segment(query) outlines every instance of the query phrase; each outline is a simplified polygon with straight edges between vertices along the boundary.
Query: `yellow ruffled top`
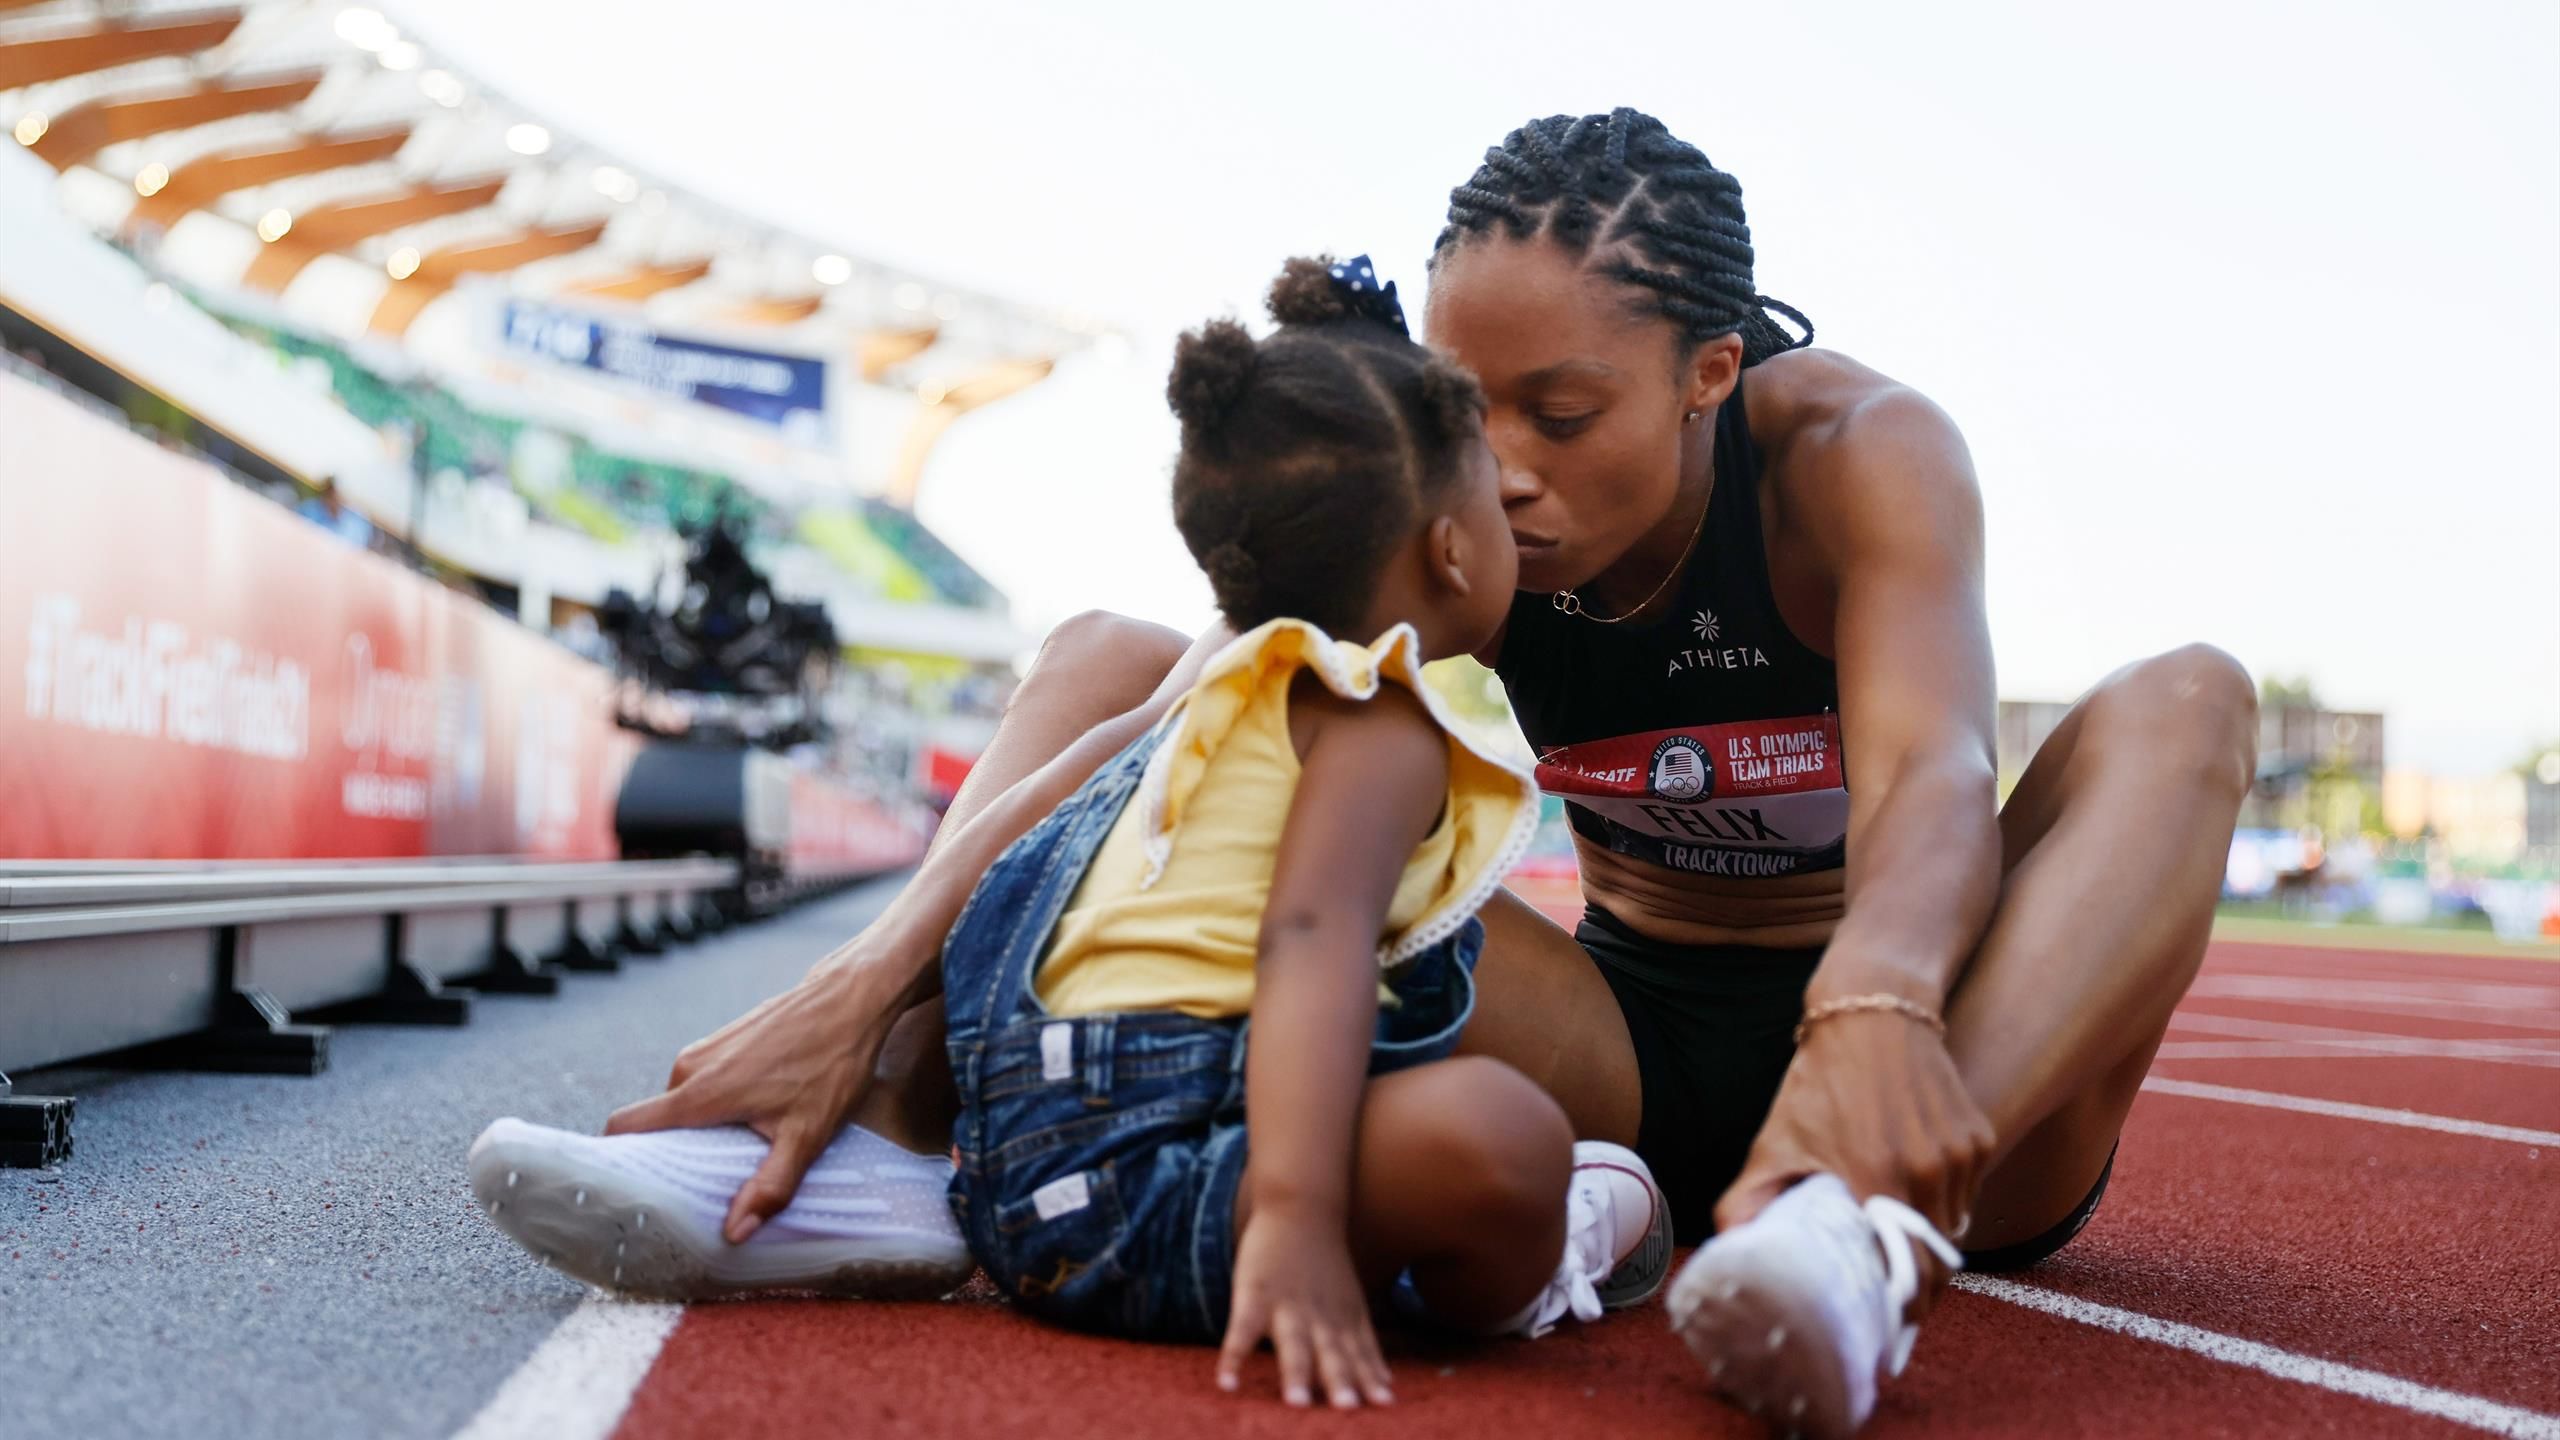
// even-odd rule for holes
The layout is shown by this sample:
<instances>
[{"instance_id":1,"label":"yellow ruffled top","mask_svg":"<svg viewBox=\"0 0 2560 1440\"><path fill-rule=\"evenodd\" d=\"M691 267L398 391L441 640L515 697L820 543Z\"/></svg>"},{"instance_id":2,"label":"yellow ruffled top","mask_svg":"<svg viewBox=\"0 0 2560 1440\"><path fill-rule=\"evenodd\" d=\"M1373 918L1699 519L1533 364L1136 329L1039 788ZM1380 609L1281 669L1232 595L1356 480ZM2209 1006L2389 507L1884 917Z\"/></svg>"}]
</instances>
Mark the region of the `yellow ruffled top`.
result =
<instances>
[{"instance_id":1,"label":"yellow ruffled top","mask_svg":"<svg viewBox=\"0 0 2560 1440\"><path fill-rule=\"evenodd\" d=\"M1414 628L1400 624L1369 646L1337 640L1304 621L1281 619L1260 626L1220 651L1164 723L1171 730L1155 751L1137 793L1109 832L1063 914L1037 975L1036 990L1047 1009L1060 1015L1167 1009L1206 1018L1238 1017L1250 1009L1260 926L1300 770L1287 715L1292 684L1303 671L1345 700L1366 701L1392 680L1418 696L1448 739L1449 796L1443 818L1407 861L1377 947L1381 967L1394 967L1457 931L1487 899L1524 852L1537 822L1537 793L1529 772L1471 742L1422 678L1423 658Z\"/></svg>"}]
</instances>

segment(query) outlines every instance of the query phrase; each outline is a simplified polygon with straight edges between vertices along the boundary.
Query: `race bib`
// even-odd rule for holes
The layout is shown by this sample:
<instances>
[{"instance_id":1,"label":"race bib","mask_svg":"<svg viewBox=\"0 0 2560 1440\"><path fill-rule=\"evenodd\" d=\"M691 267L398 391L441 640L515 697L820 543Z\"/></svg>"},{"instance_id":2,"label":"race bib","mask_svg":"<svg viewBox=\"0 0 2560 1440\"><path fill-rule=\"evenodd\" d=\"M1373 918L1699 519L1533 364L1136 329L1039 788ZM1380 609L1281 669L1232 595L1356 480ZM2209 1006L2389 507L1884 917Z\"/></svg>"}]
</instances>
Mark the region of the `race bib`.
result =
<instances>
[{"instance_id":1,"label":"race bib","mask_svg":"<svg viewBox=\"0 0 2560 1440\"><path fill-rule=\"evenodd\" d=\"M1836 712L1812 716L1677 728L1560 746L1541 754L1535 776L1541 788L1569 803L1577 831L1618 853L1672 870L1737 877L1763 877L1837 868L1843 863L1849 807Z\"/></svg>"}]
</instances>

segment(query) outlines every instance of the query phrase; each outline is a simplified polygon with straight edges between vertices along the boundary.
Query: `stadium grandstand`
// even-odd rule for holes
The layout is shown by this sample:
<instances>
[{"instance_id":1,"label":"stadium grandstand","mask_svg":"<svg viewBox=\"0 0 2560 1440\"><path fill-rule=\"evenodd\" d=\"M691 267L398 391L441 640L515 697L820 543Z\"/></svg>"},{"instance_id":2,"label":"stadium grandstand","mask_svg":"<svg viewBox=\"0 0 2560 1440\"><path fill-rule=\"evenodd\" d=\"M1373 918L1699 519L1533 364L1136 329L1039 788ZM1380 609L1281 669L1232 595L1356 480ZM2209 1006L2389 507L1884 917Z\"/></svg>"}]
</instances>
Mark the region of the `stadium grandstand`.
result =
<instances>
[{"instance_id":1,"label":"stadium grandstand","mask_svg":"<svg viewBox=\"0 0 2560 1440\"><path fill-rule=\"evenodd\" d=\"M272 0L232 5L0 1L0 516L0 789L0 1071L113 1051L134 1061L310 1071L327 1057L313 1013L454 1021L478 989L532 989L913 859L1000 710L1027 638L1000 593L912 514L936 440L963 415L1024 389L1102 333L1096 323L892 268L697 195L484 83L368 7ZM0 1157L39 1164L68 1146L68 1110L15 1101Z\"/></svg>"}]
</instances>

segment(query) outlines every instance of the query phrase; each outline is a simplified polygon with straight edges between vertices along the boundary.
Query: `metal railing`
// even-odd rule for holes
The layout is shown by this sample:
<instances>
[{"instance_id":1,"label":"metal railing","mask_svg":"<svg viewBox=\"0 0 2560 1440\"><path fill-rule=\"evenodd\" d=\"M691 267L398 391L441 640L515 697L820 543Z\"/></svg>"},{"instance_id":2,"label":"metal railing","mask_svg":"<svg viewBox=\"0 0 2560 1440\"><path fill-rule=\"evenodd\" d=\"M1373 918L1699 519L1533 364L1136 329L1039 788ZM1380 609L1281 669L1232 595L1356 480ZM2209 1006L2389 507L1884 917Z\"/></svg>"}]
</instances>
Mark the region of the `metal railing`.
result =
<instances>
[{"instance_id":1,"label":"metal railing","mask_svg":"<svg viewBox=\"0 0 2560 1440\"><path fill-rule=\"evenodd\" d=\"M627 953L653 953L744 916L741 866L731 858L559 864L481 858L447 862L282 863L245 865L0 862L0 1073L98 1056L102 1063L313 1073L326 1064L326 1030L307 1020L461 1024L475 991L550 993L564 970L612 970Z\"/></svg>"}]
</instances>

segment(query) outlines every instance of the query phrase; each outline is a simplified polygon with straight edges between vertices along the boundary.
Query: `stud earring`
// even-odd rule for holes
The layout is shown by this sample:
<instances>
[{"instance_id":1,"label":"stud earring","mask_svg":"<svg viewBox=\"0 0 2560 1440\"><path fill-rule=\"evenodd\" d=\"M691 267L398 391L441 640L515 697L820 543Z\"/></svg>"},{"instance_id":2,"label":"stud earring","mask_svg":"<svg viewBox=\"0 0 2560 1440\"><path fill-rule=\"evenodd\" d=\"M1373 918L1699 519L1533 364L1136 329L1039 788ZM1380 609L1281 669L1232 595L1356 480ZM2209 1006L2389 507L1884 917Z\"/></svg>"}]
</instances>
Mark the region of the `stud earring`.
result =
<instances>
[{"instance_id":1,"label":"stud earring","mask_svg":"<svg viewBox=\"0 0 2560 1440\"><path fill-rule=\"evenodd\" d=\"M1700 417L1701 412L1693 410L1686 413L1685 419L1685 423L1695 423Z\"/></svg>"}]
</instances>

